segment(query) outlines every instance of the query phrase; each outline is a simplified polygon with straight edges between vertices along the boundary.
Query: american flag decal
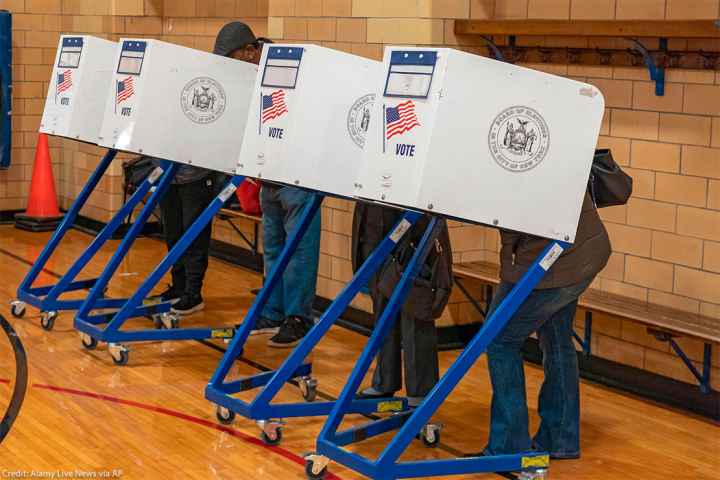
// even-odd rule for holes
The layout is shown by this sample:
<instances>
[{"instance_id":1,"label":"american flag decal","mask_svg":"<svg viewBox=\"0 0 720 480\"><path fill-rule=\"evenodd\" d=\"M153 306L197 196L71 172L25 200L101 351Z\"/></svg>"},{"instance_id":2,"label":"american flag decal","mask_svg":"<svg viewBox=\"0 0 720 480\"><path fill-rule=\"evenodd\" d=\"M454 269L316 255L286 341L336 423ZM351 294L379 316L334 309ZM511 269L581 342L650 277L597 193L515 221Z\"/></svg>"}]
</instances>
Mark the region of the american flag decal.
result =
<instances>
[{"instance_id":1,"label":"american flag decal","mask_svg":"<svg viewBox=\"0 0 720 480\"><path fill-rule=\"evenodd\" d=\"M263 124L268 121L279 117L288 112L287 106L285 102L285 94L283 90L278 90L269 95L262 95L262 122Z\"/></svg>"},{"instance_id":2,"label":"american flag decal","mask_svg":"<svg viewBox=\"0 0 720 480\"><path fill-rule=\"evenodd\" d=\"M421 125L415 113L415 106L413 100L409 100L394 107L386 107L386 138L389 139L396 135L400 135L416 127Z\"/></svg>"},{"instance_id":3,"label":"american flag decal","mask_svg":"<svg viewBox=\"0 0 720 480\"><path fill-rule=\"evenodd\" d=\"M57 81L56 94L59 94L68 90L72 87L72 74L71 70L65 70L65 71L57 75Z\"/></svg>"},{"instance_id":4,"label":"american flag decal","mask_svg":"<svg viewBox=\"0 0 720 480\"><path fill-rule=\"evenodd\" d=\"M134 92L134 83L132 77L128 77L121 81L117 81L116 90L116 105L119 104L133 96Z\"/></svg>"}]
</instances>

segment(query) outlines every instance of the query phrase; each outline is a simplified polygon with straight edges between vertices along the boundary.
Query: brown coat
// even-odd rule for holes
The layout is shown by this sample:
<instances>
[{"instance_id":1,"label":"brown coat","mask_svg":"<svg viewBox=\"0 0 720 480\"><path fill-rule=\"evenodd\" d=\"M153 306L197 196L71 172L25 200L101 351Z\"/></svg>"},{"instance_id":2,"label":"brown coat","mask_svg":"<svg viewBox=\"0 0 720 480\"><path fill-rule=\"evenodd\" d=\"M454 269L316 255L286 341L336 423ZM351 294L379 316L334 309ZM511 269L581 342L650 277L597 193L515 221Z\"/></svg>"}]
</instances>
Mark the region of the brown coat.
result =
<instances>
[{"instance_id":1,"label":"brown coat","mask_svg":"<svg viewBox=\"0 0 720 480\"><path fill-rule=\"evenodd\" d=\"M582 208L575 242L572 247L565 251L541 281L536 288L542 289L566 287L595 276L605 267L611 252L610 242L607 232L589 195L586 193ZM501 280L516 284L529 267L548 244L550 240L521 233L501 230L502 245L501 252Z\"/></svg>"}]
</instances>

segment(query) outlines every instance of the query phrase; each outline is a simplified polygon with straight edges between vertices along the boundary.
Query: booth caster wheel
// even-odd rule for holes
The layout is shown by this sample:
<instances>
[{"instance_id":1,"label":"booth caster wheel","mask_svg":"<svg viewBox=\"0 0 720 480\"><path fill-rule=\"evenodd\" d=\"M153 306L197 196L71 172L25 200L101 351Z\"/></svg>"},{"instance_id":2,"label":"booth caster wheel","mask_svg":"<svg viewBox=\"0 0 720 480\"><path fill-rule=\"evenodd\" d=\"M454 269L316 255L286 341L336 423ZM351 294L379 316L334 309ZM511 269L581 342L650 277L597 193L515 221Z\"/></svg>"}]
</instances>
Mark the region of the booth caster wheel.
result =
<instances>
[{"instance_id":1,"label":"booth caster wheel","mask_svg":"<svg viewBox=\"0 0 720 480\"><path fill-rule=\"evenodd\" d=\"M549 479L549 471L546 469L540 469L538 470L521 472L518 476L518 480L545 480Z\"/></svg>"},{"instance_id":2,"label":"booth caster wheel","mask_svg":"<svg viewBox=\"0 0 720 480\"><path fill-rule=\"evenodd\" d=\"M80 333L81 341L82 344L85 349L91 351L96 349L98 344L98 340L85 333Z\"/></svg>"},{"instance_id":3,"label":"booth caster wheel","mask_svg":"<svg viewBox=\"0 0 720 480\"><path fill-rule=\"evenodd\" d=\"M283 422L279 421L261 420L257 422L261 429L261 438L263 442L267 445L274 446L280 444L282 440L282 428Z\"/></svg>"},{"instance_id":4,"label":"booth caster wheel","mask_svg":"<svg viewBox=\"0 0 720 480\"><path fill-rule=\"evenodd\" d=\"M21 318L25 316L26 310L26 304L21 301L18 300L11 302L11 312L12 316L16 318Z\"/></svg>"},{"instance_id":5,"label":"booth caster wheel","mask_svg":"<svg viewBox=\"0 0 720 480\"><path fill-rule=\"evenodd\" d=\"M48 331L52 331L54 327L55 322L58 316L58 312L54 311L50 311L46 312L43 312L41 316L41 326L44 330Z\"/></svg>"},{"instance_id":6,"label":"booth caster wheel","mask_svg":"<svg viewBox=\"0 0 720 480\"><path fill-rule=\"evenodd\" d=\"M431 448L435 448L439 445L441 436L440 433L441 429L441 425L433 424L427 424L421 431L420 436L423 443L426 447Z\"/></svg>"},{"instance_id":7,"label":"booth caster wheel","mask_svg":"<svg viewBox=\"0 0 720 480\"><path fill-rule=\"evenodd\" d=\"M297 381L303 397L306 402L314 402L317 396L317 391L318 381L310 376L305 376L297 379Z\"/></svg>"},{"instance_id":8,"label":"booth caster wheel","mask_svg":"<svg viewBox=\"0 0 720 480\"><path fill-rule=\"evenodd\" d=\"M154 325L156 329L178 329L180 324L180 319L176 316L168 313L159 314L153 315L153 319Z\"/></svg>"},{"instance_id":9,"label":"booth caster wheel","mask_svg":"<svg viewBox=\"0 0 720 480\"><path fill-rule=\"evenodd\" d=\"M216 417L220 423L224 425L228 425L232 424L235 418L236 413L222 406L218 406L216 410Z\"/></svg>"},{"instance_id":10,"label":"booth caster wheel","mask_svg":"<svg viewBox=\"0 0 720 480\"><path fill-rule=\"evenodd\" d=\"M309 480L320 480L324 479L328 471L329 458L315 454L308 454L304 456L305 462L305 471L306 475Z\"/></svg>"},{"instance_id":11,"label":"booth caster wheel","mask_svg":"<svg viewBox=\"0 0 720 480\"><path fill-rule=\"evenodd\" d=\"M116 365L122 366L127 364L129 359L129 352L128 348L122 345L116 344L109 344L108 346L110 354L113 360Z\"/></svg>"}]
</instances>

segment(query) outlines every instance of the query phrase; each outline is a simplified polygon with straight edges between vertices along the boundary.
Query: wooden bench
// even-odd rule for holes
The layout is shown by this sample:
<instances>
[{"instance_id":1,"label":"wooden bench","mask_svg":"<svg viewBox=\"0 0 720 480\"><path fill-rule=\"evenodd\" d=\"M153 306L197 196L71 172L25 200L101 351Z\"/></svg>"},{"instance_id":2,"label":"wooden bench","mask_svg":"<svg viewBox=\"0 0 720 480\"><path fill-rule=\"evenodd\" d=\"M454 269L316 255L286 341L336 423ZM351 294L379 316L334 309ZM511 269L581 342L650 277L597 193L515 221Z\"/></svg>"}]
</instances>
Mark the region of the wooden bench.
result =
<instances>
[{"instance_id":1,"label":"wooden bench","mask_svg":"<svg viewBox=\"0 0 720 480\"><path fill-rule=\"evenodd\" d=\"M254 257L259 257L259 226L262 221L262 217L259 215L254 215L245 213L240 210L224 208L220 210L217 216L219 220L227 221L233 229L249 247ZM252 241L238 228L233 221L235 219L243 219L248 220L253 223L253 237Z\"/></svg>"},{"instance_id":2,"label":"wooden bench","mask_svg":"<svg viewBox=\"0 0 720 480\"><path fill-rule=\"evenodd\" d=\"M710 372L712 353L712 343L720 343L720 321L701 315L677 310L667 307L593 289L589 289L579 298L579 306L585 310L585 324L584 339L575 333L575 337L586 355L591 355L592 321L592 312L600 312L635 321L646 325L648 332L660 341L667 342L697 380L703 393L710 393ZM486 303L490 304L494 286L499 285L499 266L488 262L474 262L454 265L454 274L457 286L484 317L487 312L471 294L462 282L463 277L477 280L486 285ZM703 372L699 372L675 340L679 335L699 339L704 341Z\"/></svg>"}]
</instances>

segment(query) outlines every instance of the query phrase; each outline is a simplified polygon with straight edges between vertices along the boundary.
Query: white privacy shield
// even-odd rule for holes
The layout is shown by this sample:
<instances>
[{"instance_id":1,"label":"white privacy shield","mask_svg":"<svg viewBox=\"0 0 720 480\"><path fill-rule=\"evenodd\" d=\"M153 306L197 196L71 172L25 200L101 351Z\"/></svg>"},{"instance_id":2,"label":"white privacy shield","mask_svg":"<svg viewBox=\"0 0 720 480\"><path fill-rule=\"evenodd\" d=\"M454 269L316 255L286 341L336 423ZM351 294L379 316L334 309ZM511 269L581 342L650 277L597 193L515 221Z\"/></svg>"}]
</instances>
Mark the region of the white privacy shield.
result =
<instances>
[{"instance_id":1,"label":"white privacy shield","mask_svg":"<svg viewBox=\"0 0 720 480\"><path fill-rule=\"evenodd\" d=\"M438 213L452 217L565 241L574 241L581 207L604 110L604 100L598 89L587 84L451 49L388 47L385 52L382 80L377 82L377 95L358 181L357 197Z\"/></svg>"},{"instance_id":2,"label":"white privacy shield","mask_svg":"<svg viewBox=\"0 0 720 480\"><path fill-rule=\"evenodd\" d=\"M112 73L116 43L90 36L74 35L63 35L60 39L39 131L43 133L75 139L91 143L97 143L104 110L106 94Z\"/></svg>"},{"instance_id":3,"label":"white privacy shield","mask_svg":"<svg viewBox=\"0 0 720 480\"><path fill-rule=\"evenodd\" d=\"M155 40L139 39L122 39L114 56L113 74L110 91L105 91L106 102L100 142L104 146L233 174L242 142L250 99L257 74L257 65Z\"/></svg>"},{"instance_id":4,"label":"white privacy shield","mask_svg":"<svg viewBox=\"0 0 720 480\"><path fill-rule=\"evenodd\" d=\"M272 44L265 47L260 65L262 70L258 76L248 116L243 146L238 162L237 173L342 196L353 196L357 170L360 164L374 98L373 82L381 73L381 63L345 53L313 45L288 45Z\"/></svg>"}]
</instances>

